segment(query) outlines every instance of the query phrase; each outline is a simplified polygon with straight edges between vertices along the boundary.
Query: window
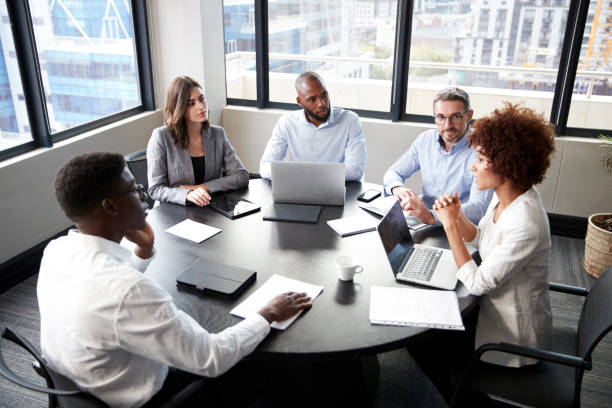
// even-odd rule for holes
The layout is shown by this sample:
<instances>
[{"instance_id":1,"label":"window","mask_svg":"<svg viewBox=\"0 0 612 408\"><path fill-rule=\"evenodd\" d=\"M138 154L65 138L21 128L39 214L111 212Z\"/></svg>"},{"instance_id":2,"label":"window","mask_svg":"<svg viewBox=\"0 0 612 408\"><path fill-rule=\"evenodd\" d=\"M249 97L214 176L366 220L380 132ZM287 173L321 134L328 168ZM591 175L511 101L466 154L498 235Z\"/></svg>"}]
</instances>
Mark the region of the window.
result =
<instances>
[{"instance_id":1,"label":"window","mask_svg":"<svg viewBox=\"0 0 612 408\"><path fill-rule=\"evenodd\" d=\"M611 97L609 46L612 12L605 1L575 2L568 0L468 1L356 0L331 1L315 0L224 0L225 19L228 103L265 107L295 108L294 80L297 74L312 69L325 77L333 104L356 110L363 116L431 123L432 101L438 91L447 86L460 86L470 93L476 118L486 115L505 101L521 104L541 112L555 124L557 133L563 135L568 125L583 129L577 135L596 136L593 125L600 129L612 129L612 116L598 113L610 111L606 98ZM575 100L569 113L575 67L580 59L573 91ZM235 22L242 13L247 16L240 27ZM229 62L240 58L242 63L238 69ZM248 48L240 48L240 39L250 42ZM585 25L584 38L576 33ZM243 37L228 32L238 30Z\"/></svg>"},{"instance_id":2,"label":"window","mask_svg":"<svg viewBox=\"0 0 612 408\"><path fill-rule=\"evenodd\" d=\"M611 125L610 114L612 107L612 6L601 1L592 2L589 6L587 22L585 26L584 33L573 90L567 125L571 127L588 127L594 129L607 129L610 134Z\"/></svg>"},{"instance_id":3,"label":"window","mask_svg":"<svg viewBox=\"0 0 612 408\"><path fill-rule=\"evenodd\" d=\"M1 24L0 53L0 127L1 131L0 158L5 158L41 146L50 146L55 142L153 107L150 60L146 30L145 1L87 0L55 1L28 0L0 1ZM7 60L5 56L15 56Z\"/></svg>"}]
</instances>

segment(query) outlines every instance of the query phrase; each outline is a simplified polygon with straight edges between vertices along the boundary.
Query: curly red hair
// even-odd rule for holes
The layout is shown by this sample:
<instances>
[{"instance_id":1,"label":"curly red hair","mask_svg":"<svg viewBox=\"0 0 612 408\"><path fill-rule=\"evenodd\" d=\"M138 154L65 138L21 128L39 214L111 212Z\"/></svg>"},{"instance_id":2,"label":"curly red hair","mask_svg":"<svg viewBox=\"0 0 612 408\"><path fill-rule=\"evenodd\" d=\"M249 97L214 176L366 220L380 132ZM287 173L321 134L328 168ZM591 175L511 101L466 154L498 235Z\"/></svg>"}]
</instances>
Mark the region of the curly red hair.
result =
<instances>
[{"instance_id":1,"label":"curly red hair","mask_svg":"<svg viewBox=\"0 0 612 408\"><path fill-rule=\"evenodd\" d=\"M496 109L490 116L479 119L474 124L473 131L468 137L470 146L480 147L481 152L489 161L493 171L504 178L512 180L517 186L525 191L533 185L540 183L544 178L546 171L550 164L550 156L555 149L554 142L553 124L547 121L542 114L537 114L534 110L504 102L504 108Z\"/></svg>"}]
</instances>

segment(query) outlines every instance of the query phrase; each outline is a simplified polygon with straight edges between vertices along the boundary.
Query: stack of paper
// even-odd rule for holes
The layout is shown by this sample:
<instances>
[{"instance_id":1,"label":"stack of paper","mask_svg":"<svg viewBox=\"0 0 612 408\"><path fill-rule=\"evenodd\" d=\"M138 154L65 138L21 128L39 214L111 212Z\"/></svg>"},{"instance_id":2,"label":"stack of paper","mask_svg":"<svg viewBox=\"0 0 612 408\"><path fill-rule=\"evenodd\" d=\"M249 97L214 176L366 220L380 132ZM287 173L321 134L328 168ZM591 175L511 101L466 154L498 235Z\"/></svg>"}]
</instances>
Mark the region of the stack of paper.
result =
<instances>
[{"instance_id":1,"label":"stack of paper","mask_svg":"<svg viewBox=\"0 0 612 408\"><path fill-rule=\"evenodd\" d=\"M371 287L370 298L370 324L427 327L454 330L464 330L456 294L454 291L437 290L413 288L387 287Z\"/></svg>"},{"instance_id":2,"label":"stack of paper","mask_svg":"<svg viewBox=\"0 0 612 408\"><path fill-rule=\"evenodd\" d=\"M280 275L275 274L246 299L232 310L229 312L233 315L244 318L258 311L263 307L273 298L280 294L288 292L304 292L313 300L322 292L323 286L314 285L285 277ZM285 330L301 313L301 311L294 316L286 320L272 323L270 327L278 329Z\"/></svg>"},{"instance_id":3,"label":"stack of paper","mask_svg":"<svg viewBox=\"0 0 612 408\"><path fill-rule=\"evenodd\" d=\"M360 215L354 216L327 221L327 223L336 233L342 237L344 237L361 233L375 230L379 221L371 216L367 215Z\"/></svg>"},{"instance_id":4,"label":"stack of paper","mask_svg":"<svg viewBox=\"0 0 612 408\"><path fill-rule=\"evenodd\" d=\"M187 219L167 229L166 232L195 242L200 243L222 231L223 230Z\"/></svg>"}]
</instances>

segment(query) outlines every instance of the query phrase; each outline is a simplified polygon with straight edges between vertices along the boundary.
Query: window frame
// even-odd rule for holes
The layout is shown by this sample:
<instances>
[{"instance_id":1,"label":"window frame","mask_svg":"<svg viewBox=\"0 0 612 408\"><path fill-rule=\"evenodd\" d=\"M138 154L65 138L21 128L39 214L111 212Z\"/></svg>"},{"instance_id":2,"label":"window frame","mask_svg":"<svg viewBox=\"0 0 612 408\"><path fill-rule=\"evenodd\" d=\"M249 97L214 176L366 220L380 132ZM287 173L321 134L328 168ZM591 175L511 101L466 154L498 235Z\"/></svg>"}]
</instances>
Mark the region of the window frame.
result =
<instances>
[{"instance_id":1,"label":"window frame","mask_svg":"<svg viewBox=\"0 0 612 408\"><path fill-rule=\"evenodd\" d=\"M550 120L555 126L556 136L567 135L596 138L602 133L610 133L611 129L599 129L568 127L567 123L586 22L588 14L589 0L570 0L565 34L552 103ZM394 122L405 121L433 124L433 118L428 115L405 113L407 95L408 75L410 64L410 50L412 29L413 7L413 0L397 0L396 33L394 55L390 107L388 111L378 111L351 109L360 116L381 119L388 119ZM250 100L226 97L226 103L230 105L255 107L259 109L274 108L293 110L297 107L292 103L270 102L269 97L268 21L268 0L254 0L255 16L256 69L257 100Z\"/></svg>"},{"instance_id":2,"label":"window frame","mask_svg":"<svg viewBox=\"0 0 612 408\"><path fill-rule=\"evenodd\" d=\"M51 148L55 143L146 111L155 110L154 88L148 25L147 6L147 0L131 0L134 35L136 64L138 69L141 104L135 107L119 112L55 133L51 132L46 105L45 96L38 57L30 7L28 0L12 0L6 2L24 94L26 107L33 141L0 151L0 161L43 147Z\"/></svg>"}]
</instances>

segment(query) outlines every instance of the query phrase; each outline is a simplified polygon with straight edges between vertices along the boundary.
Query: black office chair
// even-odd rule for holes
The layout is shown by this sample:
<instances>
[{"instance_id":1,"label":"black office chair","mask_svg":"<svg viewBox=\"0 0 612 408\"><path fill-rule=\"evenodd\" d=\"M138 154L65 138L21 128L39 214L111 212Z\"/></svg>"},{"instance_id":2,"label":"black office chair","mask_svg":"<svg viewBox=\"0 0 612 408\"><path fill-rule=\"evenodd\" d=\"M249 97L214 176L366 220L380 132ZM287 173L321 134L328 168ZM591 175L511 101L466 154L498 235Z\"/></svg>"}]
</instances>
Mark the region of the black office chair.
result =
<instances>
[{"instance_id":1,"label":"black office chair","mask_svg":"<svg viewBox=\"0 0 612 408\"><path fill-rule=\"evenodd\" d=\"M475 353L454 390L451 406L459 406L462 393L467 389L500 397L505 400L537 407L579 407L581 387L584 371L592 368L591 354L599 342L612 328L612 273L609 269L598 280L589 291L583 288L551 283L549 285L550 290L575 295L586 296L576 331L566 327L554 329L552 351L504 343L486 344L478 348ZM501 351L512 354L539 359L539 364L518 368L511 368L482 363L479 358L488 351Z\"/></svg>"},{"instance_id":2,"label":"black office chair","mask_svg":"<svg viewBox=\"0 0 612 408\"><path fill-rule=\"evenodd\" d=\"M43 387L29 382L18 376L8 367L3 359L1 347L0 348L0 374L14 383L28 389L49 395L49 408L108 408L107 404L90 394L77 388L73 381L47 367L38 351L24 338L8 328L4 328L2 337L20 346L32 355L36 360L33 364L35 371L45 379L48 387ZM163 405L163 408L173 408L182 406L186 400L192 397L204 387L205 379L195 381L175 395L172 399Z\"/></svg>"},{"instance_id":3,"label":"black office chair","mask_svg":"<svg viewBox=\"0 0 612 408\"><path fill-rule=\"evenodd\" d=\"M146 148L127 155L124 157L127 164L128 168L134 177L136 183L144 186L146 191L148 192L147 162L146 155ZM152 208L154 204L154 200L147 196L147 202L150 208Z\"/></svg>"}]
</instances>

